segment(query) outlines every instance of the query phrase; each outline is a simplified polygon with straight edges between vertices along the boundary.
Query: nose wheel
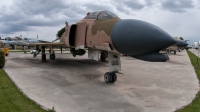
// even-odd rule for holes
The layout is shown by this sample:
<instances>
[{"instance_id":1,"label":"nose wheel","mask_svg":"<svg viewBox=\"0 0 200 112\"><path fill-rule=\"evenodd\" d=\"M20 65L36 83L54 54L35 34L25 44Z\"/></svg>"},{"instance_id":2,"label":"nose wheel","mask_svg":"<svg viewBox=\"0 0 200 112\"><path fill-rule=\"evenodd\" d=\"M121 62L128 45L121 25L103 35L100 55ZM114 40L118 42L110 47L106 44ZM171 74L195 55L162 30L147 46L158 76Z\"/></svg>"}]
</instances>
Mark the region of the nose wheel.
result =
<instances>
[{"instance_id":1,"label":"nose wheel","mask_svg":"<svg viewBox=\"0 0 200 112\"><path fill-rule=\"evenodd\" d=\"M104 79L106 83L113 83L117 80L117 76L116 73L106 72L104 76Z\"/></svg>"}]
</instances>

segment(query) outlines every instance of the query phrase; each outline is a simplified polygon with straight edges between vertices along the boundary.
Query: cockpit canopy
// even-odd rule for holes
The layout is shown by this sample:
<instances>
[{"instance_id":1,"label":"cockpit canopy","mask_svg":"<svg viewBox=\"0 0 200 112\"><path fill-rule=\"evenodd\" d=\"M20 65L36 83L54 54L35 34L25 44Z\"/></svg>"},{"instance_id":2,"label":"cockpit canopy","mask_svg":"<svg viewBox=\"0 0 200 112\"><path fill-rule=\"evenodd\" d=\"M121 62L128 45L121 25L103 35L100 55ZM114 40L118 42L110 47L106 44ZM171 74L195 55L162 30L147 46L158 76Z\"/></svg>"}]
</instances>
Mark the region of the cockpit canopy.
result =
<instances>
[{"instance_id":1,"label":"cockpit canopy","mask_svg":"<svg viewBox=\"0 0 200 112\"><path fill-rule=\"evenodd\" d=\"M108 11L95 11L97 12L93 12L89 13L86 17L83 18L86 19L96 19L101 20L114 19L118 18L119 20L119 17L112 13Z\"/></svg>"}]
</instances>

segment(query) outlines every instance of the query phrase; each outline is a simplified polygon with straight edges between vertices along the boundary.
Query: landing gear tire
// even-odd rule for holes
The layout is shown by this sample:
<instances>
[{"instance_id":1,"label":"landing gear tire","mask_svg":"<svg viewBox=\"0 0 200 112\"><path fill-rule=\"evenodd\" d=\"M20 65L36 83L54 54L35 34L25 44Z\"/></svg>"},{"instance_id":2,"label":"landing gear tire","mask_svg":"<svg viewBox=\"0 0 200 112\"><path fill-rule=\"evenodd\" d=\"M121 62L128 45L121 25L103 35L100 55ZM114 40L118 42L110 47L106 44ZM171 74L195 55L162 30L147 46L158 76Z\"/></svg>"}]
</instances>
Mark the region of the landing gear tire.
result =
<instances>
[{"instance_id":1,"label":"landing gear tire","mask_svg":"<svg viewBox=\"0 0 200 112\"><path fill-rule=\"evenodd\" d=\"M33 55L33 57L34 59L37 55L35 52Z\"/></svg>"},{"instance_id":2,"label":"landing gear tire","mask_svg":"<svg viewBox=\"0 0 200 112\"><path fill-rule=\"evenodd\" d=\"M174 55L176 55L176 51L174 51Z\"/></svg>"},{"instance_id":3,"label":"landing gear tire","mask_svg":"<svg viewBox=\"0 0 200 112\"><path fill-rule=\"evenodd\" d=\"M42 61L46 61L46 54L43 53L42 56Z\"/></svg>"},{"instance_id":4,"label":"landing gear tire","mask_svg":"<svg viewBox=\"0 0 200 112\"><path fill-rule=\"evenodd\" d=\"M112 81L112 73L106 72L104 76L104 79L106 83L111 83Z\"/></svg>"},{"instance_id":5,"label":"landing gear tire","mask_svg":"<svg viewBox=\"0 0 200 112\"><path fill-rule=\"evenodd\" d=\"M106 83L113 83L117 80L117 76L116 73L114 73L106 72L104 76L104 79Z\"/></svg>"},{"instance_id":6,"label":"landing gear tire","mask_svg":"<svg viewBox=\"0 0 200 112\"><path fill-rule=\"evenodd\" d=\"M56 59L55 58L55 54L50 54L49 58L52 60Z\"/></svg>"},{"instance_id":7,"label":"landing gear tire","mask_svg":"<svg viewBox=\"0 0 200 112\"><path fill-rule=\"evenodd\" d=\"M112 83L116 82L117 78L117 77L116 73L112 73Z\"/></svg>"}]
</instances>

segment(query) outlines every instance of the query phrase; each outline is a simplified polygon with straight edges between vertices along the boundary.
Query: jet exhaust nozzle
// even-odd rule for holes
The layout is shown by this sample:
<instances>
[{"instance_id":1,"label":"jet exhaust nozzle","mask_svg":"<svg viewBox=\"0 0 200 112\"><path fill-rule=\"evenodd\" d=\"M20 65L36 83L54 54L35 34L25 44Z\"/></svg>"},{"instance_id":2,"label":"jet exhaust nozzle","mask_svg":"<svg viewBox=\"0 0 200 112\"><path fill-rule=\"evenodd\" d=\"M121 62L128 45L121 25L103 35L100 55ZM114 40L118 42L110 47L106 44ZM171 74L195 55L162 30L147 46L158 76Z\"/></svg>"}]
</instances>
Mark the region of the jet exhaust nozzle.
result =
<instances>
[{"instance_id":1,"label":"jet exhaust nozzle","mask_svg":"<svg viewBox=\"0 0 200 112\"><path fill-rule=\"evenodd\" d=\"M158 52L152 52L154 53L150 53L142 55L134 56L130 56L144 61L155 62L165 62L169 59L167 55L166 54L162 54Z\"/></svg>"}]
</instances>

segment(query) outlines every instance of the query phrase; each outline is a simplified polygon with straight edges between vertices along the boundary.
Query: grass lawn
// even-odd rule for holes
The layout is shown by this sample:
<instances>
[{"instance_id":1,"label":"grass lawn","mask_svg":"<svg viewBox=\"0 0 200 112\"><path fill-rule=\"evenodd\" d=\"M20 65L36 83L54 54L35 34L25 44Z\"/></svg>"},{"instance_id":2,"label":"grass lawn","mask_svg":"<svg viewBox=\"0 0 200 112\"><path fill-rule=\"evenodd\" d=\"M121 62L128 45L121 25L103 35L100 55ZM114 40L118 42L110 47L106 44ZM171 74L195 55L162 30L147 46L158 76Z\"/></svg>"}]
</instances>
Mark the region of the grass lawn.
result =
<instances>
[{"instance_id":1,"label":"grass lawn","mask_svg":"<svg viewBox=\"0 0 200 112\"><path fill-rule=\"evenodd\" d=\"M13 82L11 80L4 71L3 69L0 69L0 112L53 112L51 111L47 111L43 109L38 105L32 101L20 92Z\"/></svg>"},{"instance_id":2,"label":"grass lawn","mask_svg":"<svg viewBox=\"0 0 200 112\"><path fill-rule=\"evenodd\" d=\"M181 109L175 112L200 112L200 92L199 92L196 97L192 102L192 103L188 105L182 109ZM199 59L198 57L199 61L198 60L199 67L196 62L197 62L197 57L197 56L192 53L191 52L187 50L188 55L190 58L192 65L193 65L197 75L197 76L200 81L200 57Z\"/></svg>"}]
</instances>

